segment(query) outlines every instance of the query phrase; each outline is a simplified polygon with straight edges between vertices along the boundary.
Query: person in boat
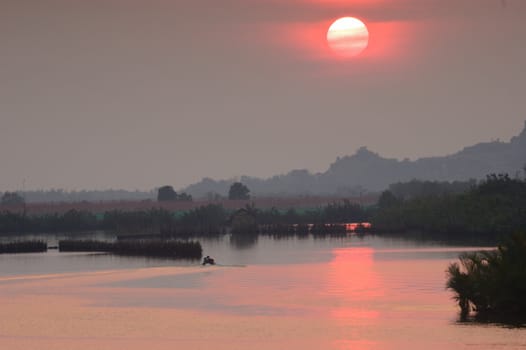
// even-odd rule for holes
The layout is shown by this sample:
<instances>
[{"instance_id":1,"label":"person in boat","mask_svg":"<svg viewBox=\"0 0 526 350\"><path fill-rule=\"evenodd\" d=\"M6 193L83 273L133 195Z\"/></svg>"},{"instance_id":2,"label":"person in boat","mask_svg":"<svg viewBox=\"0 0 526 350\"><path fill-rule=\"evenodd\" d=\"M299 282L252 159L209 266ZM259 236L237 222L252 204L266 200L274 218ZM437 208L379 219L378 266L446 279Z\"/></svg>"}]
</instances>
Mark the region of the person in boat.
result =
<instances>
[{"instance_id":1,"label":"person in boat","mask_svg":"<svg viewBox=\"0 0 526 350\"><path fill-rule=\"evenodd\" d=\"M215 260L209 256L205 256L203 259L203 261L202 265L210 264L211 265L215 265Z\"/></svg>"}]
</instances>

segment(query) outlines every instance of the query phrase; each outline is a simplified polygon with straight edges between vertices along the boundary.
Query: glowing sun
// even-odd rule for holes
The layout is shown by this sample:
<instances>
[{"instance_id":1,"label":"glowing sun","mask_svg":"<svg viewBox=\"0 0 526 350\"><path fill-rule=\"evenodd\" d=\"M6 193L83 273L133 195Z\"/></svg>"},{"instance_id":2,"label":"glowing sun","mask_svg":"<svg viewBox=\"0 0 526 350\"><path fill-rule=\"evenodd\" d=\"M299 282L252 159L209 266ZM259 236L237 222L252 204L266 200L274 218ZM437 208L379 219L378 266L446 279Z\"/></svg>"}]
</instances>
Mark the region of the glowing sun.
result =
<instances>
[{"instance_id":1,"label":"glowing sun","mask_svg":"<svg viewBox=\"0 0 526 350\"><path fill-rule=\"evenodd\" d=\"M351 17L342 17L332 23L327 32L327 41L330 48L337 54L344 57L354 57L360 54L367 48L369 40L369 33L365 24L359 19Z\"/></svg>"}]
</instances>

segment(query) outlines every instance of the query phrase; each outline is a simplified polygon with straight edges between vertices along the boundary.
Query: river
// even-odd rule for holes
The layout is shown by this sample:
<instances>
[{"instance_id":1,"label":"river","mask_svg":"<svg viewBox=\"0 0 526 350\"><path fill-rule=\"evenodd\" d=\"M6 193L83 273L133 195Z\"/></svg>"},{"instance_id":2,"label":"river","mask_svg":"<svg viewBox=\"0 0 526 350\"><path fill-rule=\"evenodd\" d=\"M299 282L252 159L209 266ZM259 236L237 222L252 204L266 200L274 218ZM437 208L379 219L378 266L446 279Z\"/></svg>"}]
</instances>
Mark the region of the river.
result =
<instances>
[{"instance_id":1,"label":"river","mask_svg":"<svg viewBox=\"0 0 526 350\"><path fill-rule=\"evenodd\" d=\"M351 349L355 350L390 349L526 349L526 329L458 321L458 311L451 292L445 290L445 269L461 252L481 249L374 236L329 238L268 238L233 240L227 236L216 240L201 240L205 255L212 255L219 265L202 267L199 262L120 257L106 254L60 253L53 251L41 254L0 255L0 349L69 349L230 349Z\"/></svg>"}]
</instances>

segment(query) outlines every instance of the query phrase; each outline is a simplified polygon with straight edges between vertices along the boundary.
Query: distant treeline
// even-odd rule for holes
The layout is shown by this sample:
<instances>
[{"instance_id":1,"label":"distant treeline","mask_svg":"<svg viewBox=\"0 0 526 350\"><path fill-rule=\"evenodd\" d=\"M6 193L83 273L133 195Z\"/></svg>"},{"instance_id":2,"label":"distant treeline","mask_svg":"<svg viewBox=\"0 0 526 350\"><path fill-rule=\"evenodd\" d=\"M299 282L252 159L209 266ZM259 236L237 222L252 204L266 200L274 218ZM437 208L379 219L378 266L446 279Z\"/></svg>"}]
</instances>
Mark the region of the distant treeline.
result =
<instances>
[{"instance_id":1,"label":"distant treeline","mask_svg":"<svg viewBox=\"0 0 526 350\"><path fill-rule=\"evenodd\" d=\"M217 235L225 233L227 228L232 226L248 228L252 233L252 228L243 224L248 217L248 224L257 226L275 224L286 225L365 221L368 217L367 211L359 205L348 201L342 201L322 208L307 210L300 210L290 209L286 211L281 211L274 208L266 210L260 210L251 205L235 211L228 211L223 206L216 204L211 204L193 209L182 213L178 212L174 213L164 209L156 209L137 211L124 211L114 210L98 215L86 211L70 210L63 214L26 215L22 213L5 211L0 213L0 233L28 234L33 233L49 233L105 230L120 233L143 233L162 234L172 236Z\"/></svg>"},{"instance_id":2,"label":"distant treeline","mask_svg":"<svg viewBox=\"0 0 526 350\"><path fill-rule=\"evenodd\" d=\"M399 197L390 191L383 192L379 199L377 208L371 212L371 220L376 230L391 231L402 231L415 230L433 233L466 233L473 234L490 233L495 235L512 233L526 227L526 180L518 178L511 178L506 174L494 175L488 175L485 181L472 186L467 191L459 193L451 192L424 194L416 196Z\"/></svg>"},{"instance_id":3,"label":"distant treeline","mask_svg":"<svg viewBox=\"0 0 526 350\"><path fill-rule=\"evenodd\" d=\"M279 210L275 208L261 210L250 204L237 210L228 210L218 204L211 204L183 212L172 212L162 209L128 211L112 210L97 215L86 211L71 210L63 214L48 214L39 216L5 211L0 213L0 233L32 233L90 231L103 230L126 234L154 234L172 237L218 235L230 230L234 234L253 233L269 233L304 232L305 227L323 232L332 227L335 232L342 228L331 224L355 222L371 222L375 232L418 232L453 235L464 234L487 234L496 235L514 232L526 226L526 180L518 178L510 178L507 174L489 176L479 184L474 181L449 183L439 182L415 181L395 184L381 194L377 206L365 207L347 200L336 202L319 208Z\"/></svg>"},{"instance_id":4,"label":"distant treeline","mask_svg":"<svg viewBox=\"0 0 526 350\"><path fill-rule=\"evenodd\" d=\"M54 189L50 190L36 190L18 191L17 193L21 195L27 203L70 202L80 202L85 201L92 202L121 200L119 201L128 200L132 201L139 200L156 199L157 193L155 190L149 191L142 191L112 190L92 190L70 191L59 189Z\"/></svg>"},{"instance_id":5,"label":"distant treeline","mask_svg":"<svg viewBox=\"0 0 526 350\"><path fill-rule=\"evenodd\" d=\"M443 181L423 181L414 179L414 180L407 182L398 182L390 185L388 189L393 195L400 199L409 199L423 197L457 194L465 193L478 185L477 181L473 179L466 181L455 181L451 182Z\"/></svg>"}]
</instances>

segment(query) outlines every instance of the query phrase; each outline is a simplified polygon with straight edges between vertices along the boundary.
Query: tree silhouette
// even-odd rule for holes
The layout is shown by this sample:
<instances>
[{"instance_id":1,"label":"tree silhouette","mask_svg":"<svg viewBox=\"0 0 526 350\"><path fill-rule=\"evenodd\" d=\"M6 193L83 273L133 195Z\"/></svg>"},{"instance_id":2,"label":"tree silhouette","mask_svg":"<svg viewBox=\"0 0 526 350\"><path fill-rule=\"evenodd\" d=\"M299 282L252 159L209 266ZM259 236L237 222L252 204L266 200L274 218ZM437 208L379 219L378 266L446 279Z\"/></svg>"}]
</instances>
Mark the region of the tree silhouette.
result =
<instances>
[{"instance_id":1,"label":"tree silhouette","mask_svg":"<svg viewBox=\"0 0 526 350\"><path fill-rule=\"evenodd\" d=\"M523 323L526 312L526 300L524 296L526 292L526 248L526 234L516 233L507 238L495 251L487 251L464 254L459 257L460 263L453 263L449 265L447 272L447 279L446 287L455 293L455 297L461 309L461 317L465 318L472 310L477 312L477 316L482 316L503 321L509 320L515 322Z\"/></svg>"},{"instance_id":2,"label":"tree silhouette","mask_svg":"<svg viewBox=\"0 0 526 350\"><path fill-rule=\"evenodd\" d=\"M232 233L237 234L241 233L248 234L254 234L258 233L258 227L257 218L259 210L255 208L254 204L247 204L245 207L240 209L233 213L230 219L232 229Z\"/></svg>"},{"instance_id":3,"label":"tree silhouette","mask_svg":"<svg viewBox=\"0 0 526 350\"><path fill-rule=\"evenodd\" d=\"M173 201L177 200L177 194L172 186L163 186L158 189L158 193L157 200L160 201Z\"/></svg>"},{"instance_id":4,"label":"tree silhouette","mask_svg":"<svg viewBox=\"0 0 526 350\"><path fill-rule=\"evenodd\" d=\"M398 198L396 198L392 192L388 190L384 191L383 191L378 201L378 206L383 209L392 207L396 206L400 202Z\"/></svg>"},{"instance_id":5,"label":"tree silhouette","mask_svg":"<svg viewBox=\"0 0 526 350\"><path fill-rule=\"evenodd\" d=\"M240 182L236 182L231 185L231 186L229 190L229 194L228 198L231 200L246 200L250 199L250 194L249 196L250 191L247 187Z\"/></svg>"}]
</instances>

